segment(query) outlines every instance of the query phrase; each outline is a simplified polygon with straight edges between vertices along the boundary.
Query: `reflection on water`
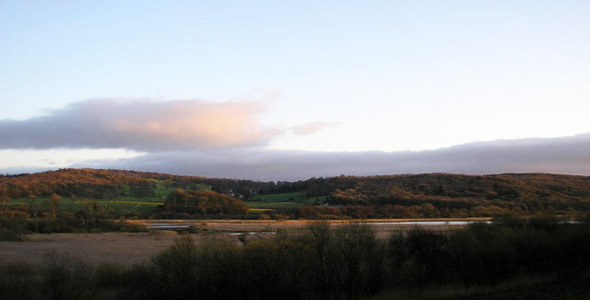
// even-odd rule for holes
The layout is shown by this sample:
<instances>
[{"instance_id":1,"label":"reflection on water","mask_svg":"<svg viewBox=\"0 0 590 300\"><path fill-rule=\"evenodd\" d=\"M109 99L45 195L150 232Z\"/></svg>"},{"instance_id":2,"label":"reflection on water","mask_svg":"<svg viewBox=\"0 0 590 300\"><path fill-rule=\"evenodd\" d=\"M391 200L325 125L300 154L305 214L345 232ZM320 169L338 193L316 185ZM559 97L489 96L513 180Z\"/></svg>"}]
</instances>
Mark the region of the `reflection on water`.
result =
<instances>
[{"instance_id":1,"label":"reflection on water","mask_svg":"<svg viewBox=\"0 0 590 300\"><path fill-rule=\"evenodd\" d=\"M263 231L261 232L231 232L228 234L232 236L249 235L273 235L277 234L276 232L272 231Z\"/></svg>"},{"instance_id":2,"label":"reflection on water","mask_svg":"<svg viewBox=\"0 0 590 300\"><path fill-rule=\"evenodd\" d=\"M402 221L400 222L388 221L386 222L366 222L367 224L377 226L394 226L398 225L411 226L463 226L471 224L480 222L487 223L491 223L491 221ZM192 226L196 226L198 224L186 223L170 223L162 222L160 223L151 223L147 224L147 228L155 230L185 230Z\"/></svg>"},{"instance_id":3,"label":"reflection on water","mask_svg":"<svg viewBox=\"0 0 590 300\"><path fill-rule=\"evenodd\" d=\"M481 223L481 221L408 221L406 222L370 222L367 224L376 225L412 225L435 226L440 226L444 225L451 226L463 226L475 223ZM482 223L491 223L491 221L486 221Z\"/></svg>"},{"instance_id":4,"label":"reflection on water","mask_svg":"<svg viewBox=\"0 0 590 300\"><path fill-rule=\"evenodd\" d=\"M187 224L169 223L149 223L148 226L149 229L162 230L177 230L188 229L192 224Z\"/></svg>"}]
</instances>

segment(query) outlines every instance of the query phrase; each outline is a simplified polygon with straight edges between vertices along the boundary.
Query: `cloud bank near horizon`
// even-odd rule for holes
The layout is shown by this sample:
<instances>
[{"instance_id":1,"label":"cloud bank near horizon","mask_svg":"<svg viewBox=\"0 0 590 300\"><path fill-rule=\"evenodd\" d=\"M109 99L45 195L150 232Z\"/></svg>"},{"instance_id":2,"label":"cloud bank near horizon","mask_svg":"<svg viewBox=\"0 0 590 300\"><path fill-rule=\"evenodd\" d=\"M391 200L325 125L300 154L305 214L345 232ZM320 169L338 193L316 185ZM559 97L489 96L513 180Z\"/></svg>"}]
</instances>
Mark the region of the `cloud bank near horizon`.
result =
<instances>
[{"instance_id":1,"label":"cloud bank near horizon","mask_svg":"<svg viewBox=\"0 0 590 300\"><path fill-rule=\"evenodd\" d=\"M139 151L196 150L265 145L273 136L280 134L278 130L264 126L258 121L258 117L267 110L265 102L250 101L228 102L209 102L200 100L153 101L145 100L98 99L79 102L59 110L52 111L47 115L20 121L14 120L0 120L0 148L7 149L96 148L122 148Z\"/></svg>"},{"instance_id":2,"label":"cloud bank near horizon","mask_svg":"<svg viewBox=\"0 0 590 300\"><path fill-rule=\"evenodd\" d=\"M46 115L24 120L0 120L0 149L31 149L36 150L67 149L116 149L130 152L124 158L84 160L69 164L70 167L112 168L214 177L265 180L299 180L314 177L338 176L342 174L359 176L435 172L473 174L517 172L537 172L590 175L590 133L570 137L505 140L471 143L436 150L396 152L365 151L357 152L325 152L269 149L268 145L274 140L285 135L309 135L335 124L324 122L316 122L281 128L261 124L260 116L268 110L267 101L245 101L211 102L200 100L161 101L100 99L79 102ZM1 172L13 173L39 171L48 168L29 166L25 167L0 168Z\"/></svg>"},{"instance_id":3,"label":"cloud bank near horizon","mask_svg":"<svg viewBox=\"0 0 590 300\"><path fill-rule=\"evenodd\" d=\"M472 143L436 150L409 152L309 152L303 151L243 149L193 153L185 152L167 152L153 153L138 157L107 162L97 161L91 164L78 165L74 167L88 167L125 169L222 178L230 178L274 181L279 180L302 180L314 177L326 177L344 174L361 176L399 174L432 173L436 172L478 175L485 174L538 172L583 175L590 175L590 134L584 134L571 137L510 140Z\"/></svg>"}]
</instances>

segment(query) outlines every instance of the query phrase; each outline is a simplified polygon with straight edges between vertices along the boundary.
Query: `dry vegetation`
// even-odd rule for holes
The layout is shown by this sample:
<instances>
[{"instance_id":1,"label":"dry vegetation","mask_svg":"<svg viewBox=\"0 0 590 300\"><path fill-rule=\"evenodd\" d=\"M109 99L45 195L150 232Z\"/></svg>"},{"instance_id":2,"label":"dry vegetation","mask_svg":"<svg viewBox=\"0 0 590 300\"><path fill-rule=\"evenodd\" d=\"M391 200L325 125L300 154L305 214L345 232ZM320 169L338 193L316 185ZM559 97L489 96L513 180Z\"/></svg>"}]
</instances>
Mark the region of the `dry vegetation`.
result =
<instances>
[{"instance_id":1,"label":"dry vegetation","mask_svg":"<svg viewBox=\"0 0 590 300\"><path fill-rule=\"evenodd\" d=\"M127 264L131 264L147 260L158 253L170 247L178 236L177 232L169 231L154 231L147 233L71 233L33 234L27 235L24 241L0 241L0 264L8 262L21 261L36 263L41 261L43 254L52 250L69 253L78 257L84 257L89 263L102 263L109 262ZM250 233L281 230L292 232L301 232L315 221L303 220L288 220L284 221L264 220L209 220L205 221L187 220L136 220L129 223L145 225L152 223L163 223L189 224L194 225L198 233L191 234L197 245L202 236L211 232L232 233ZM379 238L387 238L391 233L416 227L415 225L399 225L394 223L421 221L416 219L398 219L394 220L369 220L368 224L378 224L373 225ZM463 227L455 225L424 225L420 227L435 230L444 230L455 229ZM353 221L341 220L326 221L333 226L338 226L351 223ZM450 221L458 219L441 219L438 221ZM474 221L482 221L488 219L468 219ZM377 225L384 222L393 223L384 225ZM238 236L234 237L238 243Z\"/></svg>"},{"instance_id":2,"label":"dry vegetation","mask_svg":"<svg viewBox=\"0 0 590 300\"><path fill-rule=\"evenodd\" d=\"M78 257L82 257L90 263L96 263L111 262L121 264L131 264L145 261L171 246L177 237L176 232L158 232L154 233L97 233L93 234L73 233L39 234L27 235L25 241L6 241L0 242L0 264L9 262L22 261L37 264L42 260L43 254L51 251L66 252ZM199 240L199 235L192 235L195 240Z\"/></svg>"},{"instance_id":3,"label":"dry vegetation","mask_svg":"<svg viewBox=\"0 0 590 300\"><path fill-rule=\"evenodd\" d=\"M0 242L0 296L4 299L298 299L431 299L587 299L587 287L590 282L590 239L588 221L569 222L550 217L540 217L525 219L506 217L464 226L444 226L435 227L456 230L427 230L406 224L377 222L370 225L353 221L321 222L310 224L306 221L267 222L259 221L222 221L202 222L192 229L199 233L179 236L173 232L128 233L62 234L31 235L23 242ZM241 229L242 233L233 233L234 229ZM185 226L187 221L176 221ZM271 229L277 234L266 234Z\"/></svg>"}]
</instances>

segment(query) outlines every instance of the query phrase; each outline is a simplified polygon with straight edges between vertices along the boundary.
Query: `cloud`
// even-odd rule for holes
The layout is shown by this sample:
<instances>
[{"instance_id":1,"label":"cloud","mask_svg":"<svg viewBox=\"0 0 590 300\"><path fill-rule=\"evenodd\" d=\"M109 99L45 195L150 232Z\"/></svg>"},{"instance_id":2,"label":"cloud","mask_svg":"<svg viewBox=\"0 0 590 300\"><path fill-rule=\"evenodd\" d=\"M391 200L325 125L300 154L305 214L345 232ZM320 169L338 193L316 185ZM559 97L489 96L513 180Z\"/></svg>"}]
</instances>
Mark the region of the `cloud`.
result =
<instances>
[{"instance_id":1,"label":"cloud","mask_svg":"<svg viewBox=\"0 0 590 300\"><path fill-rule=\"evenodd\" d=\"M364 175L409 174L438 172L468 174L485 174L515 172L537 172L590 175L590 134L559 138L508 140L465 144L437 150L410 152L315 152L257 149L225 149L220 151L180 152L167 152L153 153L138 157L102 163L97 161L92 165L79 165L79 167L94 167L128 169L214 177L266 180L299 180L314 177L336 176L341 174L352 175Z\"/></svg>"},{"instance_id":2,"label":"cloud","mask_svg":"<svg viewBox=\"0 0 590 300\"><path fill-rule=\"evenodd\" d=\"M313 122L307 124L296 126L292 128L293 133L297 135L310 135L315 133L325 128L333 125L332 123L324 122Z\"/></svg>"},{"instance_id":3,"label":"cloud","mask_svg":"<svg viewBox=\"0 0 590 300\"><path fill-rule=\"evenodd\" d=\"M125 149L133 153L120 159L107 159L94 155L86 161L77 160L71 166L138 170L200 176L265 180L296 180L341 175L376 175L437 172L471 174L484 174L514 172L539 172L590 175L590 133L570 137L508 140L472 143L434 150L408 152L319 152L269 149L264 146L272 139L287 133L302 135L314 133L332 124L319 122L279 130L261 125L257 118L266 111L267 101L246 101L210 102L199 100L166 101L100 99L80 102L42 116L20 121L0 119L0 149L34 149L30 155L45 149L102 149L108 152ZM57 155L38 165L40 170L45 170L58 162ZM3 172L13 173L18 171L17 164L4 165ZM35 167L27 163L22 171L33 171Z\"/></svg>"},{"instance_id":4,"label":"cloud","mask_svg":"<svg viewBox=\"0 0 590 300\"><path fill-rule=\"evenodd\" d=\"M123 148L144 151L186 150L209 149L262 145L278 133L277 130L262 126L258 121L258 116L266 110L265 101L209 102L199 100L165 101L133 100L99 99L75 103L63 109L52 111L47 115L20 121L12 120L0 120L0 144L2 149L96 148Z\"/></svg>"}]
</instances>

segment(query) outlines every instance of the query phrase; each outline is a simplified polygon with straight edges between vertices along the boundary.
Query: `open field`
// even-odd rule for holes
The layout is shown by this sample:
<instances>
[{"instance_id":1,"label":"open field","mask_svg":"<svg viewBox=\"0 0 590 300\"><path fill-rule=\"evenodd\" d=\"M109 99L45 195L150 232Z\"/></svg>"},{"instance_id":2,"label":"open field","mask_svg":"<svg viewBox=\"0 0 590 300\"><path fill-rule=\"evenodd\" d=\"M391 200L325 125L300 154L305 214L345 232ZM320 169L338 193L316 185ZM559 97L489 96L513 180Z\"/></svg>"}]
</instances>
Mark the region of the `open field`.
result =
<instances>
[{"instance_id":1,"label":"open field","mask_svg":"<svg viewBox=\"0 0 590 300\"><path fill-rule=\"evenodd\" d=\"M301 192L294 192L290 193L284 193L270 194L266 194L254 195L253 200L272 202L279 201L277 202L293 201L297 201L302 202L306 200L305 193Z\"/></svg>"},{"instance_id":2,"label":"open field","mask_svg":"<svg viewBox=\"0 0 590 300\"><path fill-rule=\"evenodd\" d=\"M84 259L91 263L111 262L121 264L131 264L144 261L171 246L178 235L175 231L155 231L147 233L75 233L35 234L27 235L26 240L21 242L0 241L0 264L16 261L24 261L32 263L38 263L43 259L43 254L53 250L60 252L66 252ZM240 233L249 233L254 236L256 232L283 230L294 233L300 232L308 225L318 221L302 220L288 220L284 221L264 220L135 220L128 222L145 225L166 223L186 226L193 225L201 233L192 234L193 239L198 243L203 235L212 232L231 234ZM379 238L386 238L393 232L419 226L435 230L449 230L464 227L460 225L419 225L410 225L404 222L436 221L441 222L466 221L485 221L489 219L481 218L479 219L416 219L372 220L366 221L375 227ZM333 226L337 226L358 221L340 220L325 221ZM238 240L236 235L236 244Z\"/></svg>"},{"instance_id":3,"label":"open field","mask_svg":"<svg viewBox=\"0 0 590 300\"><path fill-rule=\"evenodd\" d=\"M18 242L0 241L0 264L18 261L23 261L35 264L41 262L44 254L50 251L65 252L81 258L91 263L113 262L119 264L131 264L144 261L171 246L177 237L176 232L157 232L153 233L97 233L93 234L73 233L35 234L28 235L25 241ZM199 242L199 235L193 235L194 240Z\"/></svg>"},{"instance_id":4,"label":"open field","mask_svg":"<svg viewBox=\"0 0 590 300\"><path fill-rule=\"evenodd\" d=\"M111 212L122 215L129 214L143 214L152 212L157 205L161 205L164 203L158 198L154 197L142 199L138 198L121 196L115 199L106 200L102 199L97 199L73 198L65 197L60 199L58 209L61 210L72 212L85 209L90 204L95 203L99 204L104 211ZM12 207L27 206L32 206L36 209L41 210L46 210L49 208L50 198L37 198L33 200L21 198L19 199L14 199L7 202L0 202L0 206Z\"/></svg>"},{"instance_id":5,"label":"open field","mask_svg":"<svg viewBox=\"0 0 590 300\"><path fill-rule=\"evenodd\" d=\"M161 184L157 184L158 188L154 190L155 196L141 198L129 196L120 196L110 199L93 199L62 197L59 201L59 209L74 212L84 209L90 203L96 203L100 205L103 210L116 214L127 215L147 215L154 211L157 206L164 204L164 200L169 193L174 191L174 188L165 188ZM298 192L292 193L283 193L277 194L257 195L250 201L245 201L245 204L252 210L251 213L258 213L257 209L264 209L268 210L292 208L298 208L306 205L315 203L320 198L324 201L324 197L305 198L305 193ZM33 200L25 198L12 199L6 202L0 202L0 206L10 206L14 207L25 206L32 206L38 209L48 209L52 198L46 197L40 197ZM203 186L199 189L206 190L210 190L210 186ZM129 187L123 186L127 194L129 194Z\"/></svg>"},{"instance_id":6,"label":"open field","mask_svg":"<svg viewBox=\"0 0 590 300\"><path fill-rule=\"evenodd\" d=\"M296 208L301 207L306 205L304 203L294 202L273 202L251 201L245 201L245 203L250 209L253 208L275 209L290 208Z\"/></svg>"},{"instance_id":7,"label":"open field","mask_svg":"<svg viewBox=\"0 0 590 300\"><path fill-rule=\"evenodd\" d=\"M256 195L252 197L251 201L247 201L247 203L252 201L265 202L291 202L305 204L313 204L318 201L325 201L328 196L317 197L313 197L307 198L306 193L304 192L293 192L289 193L264 194Z\"/></svg>"}]
</instances>

